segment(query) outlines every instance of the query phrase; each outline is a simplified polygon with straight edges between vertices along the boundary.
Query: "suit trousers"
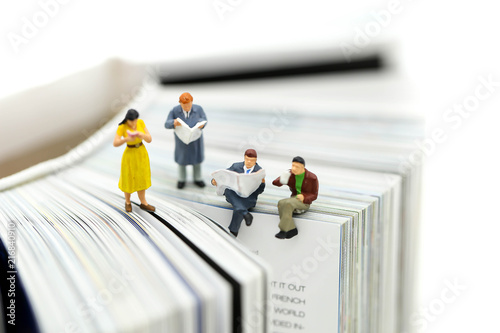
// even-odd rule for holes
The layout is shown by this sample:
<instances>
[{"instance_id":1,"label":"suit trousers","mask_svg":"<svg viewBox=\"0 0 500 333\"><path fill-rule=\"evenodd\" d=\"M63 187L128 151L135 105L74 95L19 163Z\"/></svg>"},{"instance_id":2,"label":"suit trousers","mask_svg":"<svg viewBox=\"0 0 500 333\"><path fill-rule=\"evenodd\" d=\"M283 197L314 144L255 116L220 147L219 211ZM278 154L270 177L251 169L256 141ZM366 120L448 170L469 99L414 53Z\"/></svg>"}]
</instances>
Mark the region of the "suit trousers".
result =
<instances>
[{"instance_id":1,"label":"suit trousers","mask_svg":"<svg viewBox=\"0 0 500 333\"><path fill-rule=\"evenodd\" d=\"M243 219L243 216L250 212L247 210L254 207L247 198L242 198L237 195L233 190L226 189L224 194L227 200L233 207L233 212L231 221L229 226L229 230L237 233L239 231L241 223Z\"/></svg>"},{"instance_id":2,"label":"suit trousers","mask_svg":"<svg viewBox=\"0 0 500 333\"><path fill-rule=\"evenodd\" d=\"M286 232L296 228L295 224L292 218L293 213L295 209L308 210L311 204L305 204L295 197L290 198L282 199L278 202L278 209L280 218L279 229Z\"/></svg>"}]
</instances>

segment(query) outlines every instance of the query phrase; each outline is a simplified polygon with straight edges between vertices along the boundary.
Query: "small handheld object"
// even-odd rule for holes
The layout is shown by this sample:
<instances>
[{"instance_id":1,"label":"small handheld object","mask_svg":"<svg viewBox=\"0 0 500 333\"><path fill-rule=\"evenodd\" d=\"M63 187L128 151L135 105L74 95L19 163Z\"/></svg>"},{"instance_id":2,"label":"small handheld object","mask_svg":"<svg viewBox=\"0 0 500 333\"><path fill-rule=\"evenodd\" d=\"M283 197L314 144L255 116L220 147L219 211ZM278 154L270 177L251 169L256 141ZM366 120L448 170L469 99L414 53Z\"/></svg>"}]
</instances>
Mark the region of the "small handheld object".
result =
<instances>
[{"instance_id":1,"label":"small handheld object","mask_svg":"<svg viewBox=\"0 0 500 333\"><path fill-rule=\"evenodd\" d=\"M283 185L287 185L289 180L290 176L291 175L289 170L285 171L284 171L280 177L280 183Z\"/></svg>"},{"instance_id":2,"label":"small handheld object","mask_svg":"<svg viewBox=\"0 0 500 333\"><path fill-rule=\"evenodd\" d=\"M127 133L129 137L134 137L138 136L138 132L137 131L133 131L133 132L129 130L127 130Z\"/></svg>"}]
</instances>

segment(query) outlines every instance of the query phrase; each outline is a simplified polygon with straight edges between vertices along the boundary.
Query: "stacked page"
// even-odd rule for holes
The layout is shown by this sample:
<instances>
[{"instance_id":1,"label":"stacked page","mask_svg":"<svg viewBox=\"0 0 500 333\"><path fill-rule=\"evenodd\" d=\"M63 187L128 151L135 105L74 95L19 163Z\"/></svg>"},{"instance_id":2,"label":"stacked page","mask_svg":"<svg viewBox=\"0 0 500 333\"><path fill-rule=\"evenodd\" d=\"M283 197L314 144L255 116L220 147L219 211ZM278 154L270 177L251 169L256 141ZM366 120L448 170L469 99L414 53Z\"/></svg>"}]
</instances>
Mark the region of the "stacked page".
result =
<instances>
[{"instance_id":1,"label":"stacked page","mask_svg":"<svg viewBox=\"0 0 500 333\"><path fill-rule=\"evenodd\" d=\"M152 186L147 192L148 202L157 207L155 213L147 213L134 205L132 213L125 213L123 195L117 187L123 147L116 148L111 145L121 114L92 138L92 150L62 168L62 160L52 161L0 182L1 239L7 240L10 222L16 224L17 254L17 273L24 286L40 332L64 331L68 324L84 331L103 332L139 331L144 332L409 332L409 315L412 309L413 270L418 223L420 175L419 165L404 160L414 151L414 143L422 134L422 121L404 114L360 113L359 109L333 103L309 110L300 103L279 109L271 103L255 102L240 91L241 104L229 108L225 102L226 86L218 93L214 86L193 85L151 89L148 102L135 106L154 140L146 145L151 161ZM177 166L174 161L174 131L162 127L179 94L189 90L207 114L208 126L201 131L205 142L205 160L202 165L206 188L200 188L189 182L184 189L177 189ZM251 226L242 225L236 239L227 231L233 208L209 181L235 162L242 162L246 148L256 149L262 172L254 177L265 177L266 187L252 210L253 222ZM319 178L319 195L307 211L293 216L299 234L291 239L276 239L279 221L277 201L290 196L289 188L272 186L272 181L291 168L293 156L302 156L306 162L305 167ZM249 194L258 180L241 187ZM239 184L236 177L226 182Z\"/></svg>"}]
</instances>

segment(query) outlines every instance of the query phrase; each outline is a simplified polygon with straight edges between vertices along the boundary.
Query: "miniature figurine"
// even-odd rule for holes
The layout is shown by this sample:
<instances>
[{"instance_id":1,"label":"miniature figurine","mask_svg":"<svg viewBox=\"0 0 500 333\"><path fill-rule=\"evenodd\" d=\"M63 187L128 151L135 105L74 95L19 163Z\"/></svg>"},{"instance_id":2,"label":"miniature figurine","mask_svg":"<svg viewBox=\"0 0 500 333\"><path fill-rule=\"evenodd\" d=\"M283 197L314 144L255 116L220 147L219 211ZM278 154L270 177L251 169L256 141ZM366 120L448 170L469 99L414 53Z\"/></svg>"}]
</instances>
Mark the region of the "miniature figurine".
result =
<instances>
[{"instance_id":1,"label":"miniature figurine","mask_svg":"<svg viewBox=\"0 0 500 333\"><path fill-rule=\"evenodd\" d=\"M193 97L187 91L179 97L179 104L171 110L165 123L165 128L170 129L174 129L174 134L177 128L186 125L190 128L196 127L200 129L199 137L187 144L180 139L176 132L175 137L175 161L178 165L178 179L177 188L181 189L185 186L186 178L186 165L193 165L193 173L194 183L201 188L205 186L202 177L201 164L204 159L204 146L203 135L200 131L205 127L207 119L204 111L202 107L193 103Z\"/></svg>"},{"instance_id":2,"label":"miniature figurine","mask_svg":"<svg viewBox=\"0 0 500 333\"><path fill-rule=\"evenodd\" d=\"M247 226L252 225L253 217L249 210L256 206L257 198L264 190L265 186L265 178L262 178L262 181L256 190L247 197L242 197L232 189L228 188L224 189L224 195L226 199L233 207L233 212L231 221L229 227L230 231L236 238L238 234L242 220L244 219ZM244 161L232 164L227 170L246 174L258 172L260 170L265 171L256 163L257 159L257 152L253 149L247 149L244 154ZM217 186L216 179L211 180L212 185Z\"/></svg>"},{"instance_id":3,"label":"miniature figurine","mask_svg":"<svg viewBox=\"0 0 500 333\"><path fill-rule=\"evenodd\" d=\"M280 239L289 239L297 235L298 231L292 218L292 216L295 210L305 211L309 209L311 203L317 199L319 186L318 180L315 174L309 171L305 167L305 160L299 156L293 157L291 170L285 173L273 181L273 185L280 187L287 184L291 192L291 197L278 201L278 208L280 219L279 228L281 231L274 236Z\"/></svg>"},{"instance_id":4,"label":"miniature figurine","mask_svg":"<svg viewBox=\"0 0 500 333\"><path fill-rule=\"evenodd\" d=\"M148 204L145 196L145 192L151 185L151 178L150 163L148 153L142 141L151 142L152 138L142 119L139 119L139 113L133 109L129 109L123 121L119 124L118 129L113 142L113 146L118 147L127 142L127 146L122 156L120 177L118 186L124 192L125 198L125 209L128 213L132 211L131 199L131 193L137 192L139 198L141 203L140 208L147 211L154 212L156 208Z\"/></svg>"}]
</instances>

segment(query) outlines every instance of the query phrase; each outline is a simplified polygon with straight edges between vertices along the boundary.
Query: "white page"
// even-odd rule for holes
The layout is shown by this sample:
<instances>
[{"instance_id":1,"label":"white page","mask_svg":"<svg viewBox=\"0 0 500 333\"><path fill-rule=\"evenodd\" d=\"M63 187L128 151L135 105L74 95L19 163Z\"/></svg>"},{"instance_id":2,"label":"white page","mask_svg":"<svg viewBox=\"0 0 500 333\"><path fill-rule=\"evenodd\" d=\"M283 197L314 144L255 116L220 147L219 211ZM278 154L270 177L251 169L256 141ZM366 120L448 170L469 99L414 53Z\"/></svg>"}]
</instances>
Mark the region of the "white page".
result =
<instances>
[{"instance_id":1,"label":"white page","mask_svg":"<svg viewBox=\"0 0 500 333\"><path fill-rule=\"evenodd\" d=\"M251 213L255 216L252 226L240 232L238 239L249 248L271 265L273 278L270 282L270 298L266 301L271 317L271 332L337 332L339 323L338 318L340 260L341 228L346 219L332 216L310 216L317 218L323 218L325 222L313 219L301 218L296 219L297 226L301 231L298 236L288 240L280 240L274 237L279 220L273 215L257 213ZM191 201L181 200L180 202L191 206L205 215L215 220L222 221L230 219L231 210L198 203Z\"/></svg>"}]
</instances>

